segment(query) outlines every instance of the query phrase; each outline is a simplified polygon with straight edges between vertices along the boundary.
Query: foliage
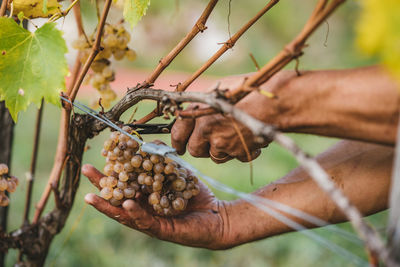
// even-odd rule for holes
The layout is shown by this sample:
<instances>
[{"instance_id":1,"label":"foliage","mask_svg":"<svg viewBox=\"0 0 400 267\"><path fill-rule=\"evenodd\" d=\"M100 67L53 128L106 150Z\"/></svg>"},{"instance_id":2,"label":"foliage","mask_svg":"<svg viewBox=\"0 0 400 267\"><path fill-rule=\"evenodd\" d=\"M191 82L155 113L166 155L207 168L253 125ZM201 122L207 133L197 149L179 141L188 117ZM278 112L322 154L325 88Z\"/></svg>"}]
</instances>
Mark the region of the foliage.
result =
<instances>
[{"instance_id":1,"label":"foliage","mask_svg":"<svg viewBox=\"0 0 400 267\"><path fill-rule=\"evenodd\" d=\"M59 103L59 92L65 88L65 77L68 71L68 67L64 55L67 51L67 48L61 32L56 28L54 23L47 23L32 33L21 27L12 19L2 17L0 20L0 49L1 53L0 58L0 100L5 100L6 105L15 121L19 112L26 109L32 102L39 106L43 97L48 102L55 104Z\"/></svg>"},{"instance_id":2,"label":"foliage","mask_svg":"<svg viewBox=\"0 0 400 267\"><path fill-rule=\"evenodd\" d=\"M400 82L400 6L400 2L396 0L366 0L361 1L362 7L361 15L358 22L357 29L358 38L357 41L358 45L362 51L368 55L373 55L378 57L388 68Z\"/></svg>"},{"instance_id":3,"label":"foliage","mask_svg":"<svg viewBox=\"0 0 400 267\"><path fill-rule=\"evenodd\" d=\"M147 9L150 4L150 0L124 0L124 6L123 13L124 19L130 23L133 28L146 13Z\"/></svg>"}]
</instances>

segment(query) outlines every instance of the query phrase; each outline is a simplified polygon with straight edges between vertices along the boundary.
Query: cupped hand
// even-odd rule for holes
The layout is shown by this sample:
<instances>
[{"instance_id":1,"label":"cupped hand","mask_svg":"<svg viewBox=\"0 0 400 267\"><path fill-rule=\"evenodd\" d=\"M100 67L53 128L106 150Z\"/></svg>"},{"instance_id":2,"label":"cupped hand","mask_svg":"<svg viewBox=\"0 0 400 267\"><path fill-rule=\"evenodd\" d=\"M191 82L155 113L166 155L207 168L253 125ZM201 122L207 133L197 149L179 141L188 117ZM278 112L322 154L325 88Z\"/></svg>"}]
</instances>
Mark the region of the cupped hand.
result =
<instances>
[{"instance_id":1,"label":"cupped hand","mask_svg":"<svg viewBox=\"0 0 400 267\"><path fill-rule=\"evenodd\" d=\"M190 154L195 157L210 157L215 163L222 163L235 158L244 162L255 159L260 153L260 149L267 146L271 140L265 140L255 137L250 130L240 123L235 121L231 117L220 114L199 117L195 119L189 118L179 118L175 123L172 129L171 136L171 141L173 146L179 154L184 154L187 149ZM254 117L265 122L274 124L275 119L279 113L276 108L276 99L271 99L259 92L253 92L236 104L236 107L244 111ZM293 71L284 71L277 74L269 81L263 85L260 89L274 93L274 92L287 85L295 75ZM239 87L250 74L245 75L235 76L226 78L218 82L218 89L233 89ZM205 104L191 104L188 109L193 109L207 107Z\"/></svg>"},{"instance_id":2,"label":"cupped hand","mask_svg":"<svg viewBox=\"0 0 400 267\"><path fill-rule=\"evenodd\" d=\"M124 225L159 239L189 246L213 249L219 249L227 247L227 234L228 230L223 228L230 224L226 223L227 216L225 207L228 203L218 200L204 184L199 181L200 193L196 196L190 199L185 211L178 215L166 217L155 215L151 206L140 196L133 200L128 200L124 201L122 207L112 206L109 202L98 196L92 193L85 195L85 201L102 213ZM92 184L99 188L99 181L104 175L91 165L87 164L82 167L82 173L87 176Z\"/></svg>"}]
</instances>

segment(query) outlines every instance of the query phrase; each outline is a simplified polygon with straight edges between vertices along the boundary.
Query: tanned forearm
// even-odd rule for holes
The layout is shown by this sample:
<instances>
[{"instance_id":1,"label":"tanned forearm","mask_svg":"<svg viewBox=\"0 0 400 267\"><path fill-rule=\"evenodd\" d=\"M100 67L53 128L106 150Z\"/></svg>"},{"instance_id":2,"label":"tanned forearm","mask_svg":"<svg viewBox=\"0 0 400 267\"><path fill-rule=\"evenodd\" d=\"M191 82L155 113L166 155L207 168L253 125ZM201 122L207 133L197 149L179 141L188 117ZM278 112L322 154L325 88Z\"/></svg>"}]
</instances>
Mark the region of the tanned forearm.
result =
<instances>
[{"instance_id":1,"label":"tanned forearm","mask_svg":"<svg viewBox=\"0 0 400 267\"><path fill-rule=\"evenodd\" d=\"M352 141L342 141L316 158L349 199L365 216L386 209L387 205L393 154L393 149L389 147ZM279 202L308 213L331 223L337 223L347 220L330 199L301 168L297 168L288 175L254 193L255 194ZM226 203L228 218L226 223L227 227L226 247L229 247L275 235L293 230L288 226L243 200ZM311 224L288 214L285 214L291 218L309 228L315 227Z\"/></svg>"},{"instance_id":2,"label":"tanned forearm","mask_svg":"<svg viewBox=\"0 0 400 267\"><path fill-rule=\"evenodd\" d=\"M322 135L364 141L390 145L394 146L399 112L399 85L379 66L345 70L311 71L302 72L302 76L296 76L294 72L282 72L264 85L262 89L270 91L277 96L273 99L268 99L257 93L253 93L241 101L238 105L251 114L264 121L275 125L281 130L287 132L297 132ZM255 110L248 111L249 104Z\"/></svg>"}]
</instances>

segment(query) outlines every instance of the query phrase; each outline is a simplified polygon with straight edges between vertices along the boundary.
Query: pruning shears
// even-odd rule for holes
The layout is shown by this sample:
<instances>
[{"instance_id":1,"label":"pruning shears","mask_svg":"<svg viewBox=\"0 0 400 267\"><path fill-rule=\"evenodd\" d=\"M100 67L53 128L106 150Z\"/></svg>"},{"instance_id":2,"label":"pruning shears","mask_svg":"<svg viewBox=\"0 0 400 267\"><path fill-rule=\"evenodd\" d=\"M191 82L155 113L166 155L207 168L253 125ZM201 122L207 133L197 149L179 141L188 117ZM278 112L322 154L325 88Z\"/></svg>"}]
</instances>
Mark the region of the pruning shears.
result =
<instances>
[{"instance_id":1,"label":"pruning shears","mask_svg":"<svg viewBox=\"0 0 400 267\"><path fill-rule=\"evenodd\" d=\"M128 126L132 128L139 134L166 134L171 133L172 126L173 126L176 120L175 118L173 121L168 124L134 124L136 123L129 124L125 124Z\"/></svg>"}]
</instances>

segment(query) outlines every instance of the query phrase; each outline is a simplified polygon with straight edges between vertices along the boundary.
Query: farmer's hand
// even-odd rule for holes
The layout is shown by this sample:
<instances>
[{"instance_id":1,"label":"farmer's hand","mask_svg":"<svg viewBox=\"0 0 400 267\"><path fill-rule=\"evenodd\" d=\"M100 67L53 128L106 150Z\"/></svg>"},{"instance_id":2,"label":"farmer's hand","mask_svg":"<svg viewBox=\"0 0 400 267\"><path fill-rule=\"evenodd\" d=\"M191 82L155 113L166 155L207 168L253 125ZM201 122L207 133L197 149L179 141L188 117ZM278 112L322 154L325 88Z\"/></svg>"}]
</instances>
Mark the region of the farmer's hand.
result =
<instances>
[{"instance_id":1,"label":"farmer's hand","mask_svg":"<svg viewBox=\"0 0 400 267\"><path fill-rule=\"evenodd\" d=\"M217 163L222 163L234 158L238 159L245 162L256 158L260 153L260 148L266 147L270 142L270 140L263 140L254 136L249 129L234 120L230 117L219 114L215 114L194 119L188 118L177 120L172 129L171 137L173 146L179 154L185 154L186 148L193 157L209 157ZM260 120L266 122L273 123L277 113L275 106L275 101L258 92L253 92L240 101L236 106L240 109ZM266 91L273 92L275 88L282 87L291 78L295 76L295 72L286 71L277 74L265 85L261 89ZM246 75L227 77L219 82L218 89L231 89L240 86L244 81ZM191 104L188 109L207 107L206 105L200 104ZM248 149L248 153L243 143L244 141Z\"/></svg>"},{"instance_id":2,"label":"farmer's hand","mask_svg":"<svg viewBox=\"0 0 400 267\"><path fill-rule=\"evenodd\" d=\"M112 206L109 202L94 194L87 194L84 201L93 206L99 211L111 218L127 226L159 239L190 246L207 248L212 249L221 249L227 246L227 231L225 222L226 218L226 214L225 205L230 205L225 202L218 200L204 184L199 181L200 189L200 193L189 201L188 205L184 213L175 216L165 217L155 215L146 200L140 197L134 200L126 200L121 207ZM82 172L99 189L99 181L104 175L91 165L83 165Z\"/></svg>"}]
</instances>

